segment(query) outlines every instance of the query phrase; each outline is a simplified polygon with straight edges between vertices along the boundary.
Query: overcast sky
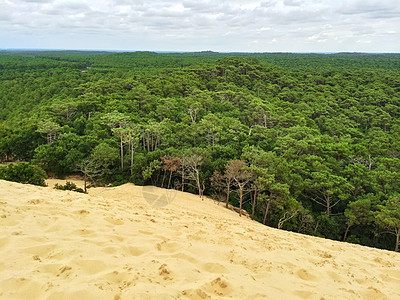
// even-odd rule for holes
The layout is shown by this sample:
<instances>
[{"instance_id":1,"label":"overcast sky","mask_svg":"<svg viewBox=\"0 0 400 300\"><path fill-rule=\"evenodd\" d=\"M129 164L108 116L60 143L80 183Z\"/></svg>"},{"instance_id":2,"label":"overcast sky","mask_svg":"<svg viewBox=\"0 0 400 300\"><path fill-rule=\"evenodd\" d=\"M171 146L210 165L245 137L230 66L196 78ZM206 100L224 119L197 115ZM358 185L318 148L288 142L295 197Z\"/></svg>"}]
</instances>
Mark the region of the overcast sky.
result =
<instances>
[{"instance_id":1,"label":"overcast sky","mask_svg":"<svg viewBox=\"0 0 400 300\"><path fill-rule=\"evenodd\" d=\"M179 51L195 51L208 50L229 52L233 51L252 52L333 52L346 51L369 52L400 52L400 0L249 0L245 1L233 0L227 1L221 0L207 1L153 0L149 1L131 0L0 0L0 48L82 49L128 50Z\"/></svg>"}]
</instances>

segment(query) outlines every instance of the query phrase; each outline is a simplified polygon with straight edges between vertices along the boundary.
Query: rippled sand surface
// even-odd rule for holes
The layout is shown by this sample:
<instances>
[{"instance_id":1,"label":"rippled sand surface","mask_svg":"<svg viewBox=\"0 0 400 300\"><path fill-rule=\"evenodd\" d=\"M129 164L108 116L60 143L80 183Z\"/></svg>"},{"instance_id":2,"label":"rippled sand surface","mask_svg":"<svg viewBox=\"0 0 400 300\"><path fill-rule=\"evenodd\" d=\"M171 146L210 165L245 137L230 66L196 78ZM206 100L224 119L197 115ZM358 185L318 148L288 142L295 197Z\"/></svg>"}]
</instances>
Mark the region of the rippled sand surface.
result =
<instances>
[{"instance_id":1,"label":"rippled sand surface","mask_svg":"<svg viewBox=\"0 0 400 300\"><path fill-rule=\"evenodd\" d=\"M0 299L231 299L400 299L400 254L366 247L322 239L270 228L250 220L222 207L210 199L201 200L195 195L150 187L141 187L130 184L112 188L94 188L89 190L89 195L9 182L0 180Z\"/></svg>"}]
</instances>

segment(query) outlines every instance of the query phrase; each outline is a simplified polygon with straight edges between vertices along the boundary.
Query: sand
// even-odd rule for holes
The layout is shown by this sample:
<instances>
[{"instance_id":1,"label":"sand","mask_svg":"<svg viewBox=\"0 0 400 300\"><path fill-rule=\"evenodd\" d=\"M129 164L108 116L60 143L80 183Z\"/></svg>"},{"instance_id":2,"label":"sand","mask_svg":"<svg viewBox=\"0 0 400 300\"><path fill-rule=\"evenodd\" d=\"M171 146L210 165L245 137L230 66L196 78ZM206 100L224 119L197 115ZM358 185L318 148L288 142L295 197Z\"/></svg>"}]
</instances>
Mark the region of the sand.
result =
<instances>
[{"instance_id":1,"label":"sand","mask_svg":"<svg viewBox=\"0 0 400 300\"><path fill-rule=\"evenodd\" d=\"M195 195L149 187L141 187L130 184L112 188L94 188L89 190L89 195L9 182L0 180L0 299L327 299L400 299L400 254L393 252L317 238L266 227L225 209L209 199L202 201Z\"/></svg>"}]
</instances>

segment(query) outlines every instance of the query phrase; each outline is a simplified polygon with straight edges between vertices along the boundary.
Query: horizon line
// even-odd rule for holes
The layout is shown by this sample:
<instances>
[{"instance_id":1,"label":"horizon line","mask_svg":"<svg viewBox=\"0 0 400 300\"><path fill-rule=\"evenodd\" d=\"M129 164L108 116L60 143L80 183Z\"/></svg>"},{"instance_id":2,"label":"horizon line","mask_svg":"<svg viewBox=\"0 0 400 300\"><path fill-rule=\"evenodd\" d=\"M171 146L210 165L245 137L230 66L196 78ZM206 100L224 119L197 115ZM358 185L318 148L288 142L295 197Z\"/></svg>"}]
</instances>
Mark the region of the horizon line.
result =
<instances>
[{"instance_id":1,"label":"horizon line","mask_svg":"<svg viewBox=\"0 0 400 300\"><path fill-rule=\"evenodd\" d=\"M400 54L400 52L375 52L353 51L323 51L319 52L305 51L267 51L263 52L259 51L225 51L203 50L195 50L191 51L187 50L127 50L115 49L111 50L101 49L68 49L46 48L0 48L0 51L35 51L39 52L44 51L69 51L92 52L99 52L122 53L148 52L159 53L210 53L221 54L234 53L257 54L278 54L282 53L289 54L291 53L296 54Z\"/></svg>"}]
</instances>

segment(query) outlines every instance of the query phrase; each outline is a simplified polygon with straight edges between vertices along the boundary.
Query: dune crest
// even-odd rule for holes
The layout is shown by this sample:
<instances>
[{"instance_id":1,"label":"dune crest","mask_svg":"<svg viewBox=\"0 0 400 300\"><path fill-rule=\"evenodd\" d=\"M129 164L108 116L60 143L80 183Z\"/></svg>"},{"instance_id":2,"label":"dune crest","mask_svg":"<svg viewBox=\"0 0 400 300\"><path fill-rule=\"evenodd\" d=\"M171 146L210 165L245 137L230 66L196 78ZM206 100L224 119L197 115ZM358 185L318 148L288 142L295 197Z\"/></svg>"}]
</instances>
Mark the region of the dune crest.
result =
<instances>
[{"instance_id":1,"label":"dune crest","mask_svg":"<svg viewBox=\"0 0 400 300\"><path fill-rule=\"evenodd\" d=\"M220 206L210 199L200 200L198 196L180 192L171 193L161 188L135 186L131 184L110 188L94 188L89 190L89 195L9 182L0 180L0 299L133 299L280 299L400 299L400 254L392 252L312 237L270 228L254 222Z\"/></svg>"}]
</instances>

